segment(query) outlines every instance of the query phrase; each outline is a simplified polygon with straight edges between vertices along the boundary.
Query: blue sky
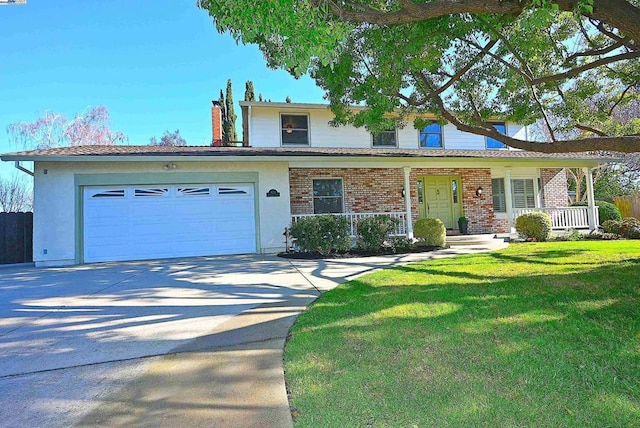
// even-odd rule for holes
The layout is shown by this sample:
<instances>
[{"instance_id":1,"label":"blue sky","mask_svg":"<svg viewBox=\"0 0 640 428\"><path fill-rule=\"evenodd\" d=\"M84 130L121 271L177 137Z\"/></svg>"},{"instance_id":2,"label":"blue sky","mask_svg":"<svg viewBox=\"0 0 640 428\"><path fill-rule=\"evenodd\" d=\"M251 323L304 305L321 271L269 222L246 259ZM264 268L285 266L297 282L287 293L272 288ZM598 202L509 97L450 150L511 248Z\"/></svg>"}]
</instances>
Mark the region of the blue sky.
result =
<instances>
[{"instance_id":1,"label":"blue sky","mask_svg":"<svg viewBox=\"0 0 640 428\"><path fill-rule=\"evenodd\" d=\"M197 9L195 0L28 0L26 5L0 6L0 153L17 150L7 142L6 125L19 121L33 121L44 111L63 112L70 116L91 106L104 105L111 111L112 129L122 131L129 136L129 144L147 144L151 136L161 136L164 131L179 129L182 136L192 145L208 144L211 138L210 119L210 101L218 98L220 89L225 90L227 79L232 79L237 115L240 111L237 102L243 99L246 80L253 80L256 93L275 101L284 101L287 95L295 102L323 102L323 93L308 76L298 81L283 71L267 69L262 55L256 47L239 45L227 34L218 34L207 12ZM3 175L11 170L5 162L0 171Z\"/></svg>"}]
</instances>

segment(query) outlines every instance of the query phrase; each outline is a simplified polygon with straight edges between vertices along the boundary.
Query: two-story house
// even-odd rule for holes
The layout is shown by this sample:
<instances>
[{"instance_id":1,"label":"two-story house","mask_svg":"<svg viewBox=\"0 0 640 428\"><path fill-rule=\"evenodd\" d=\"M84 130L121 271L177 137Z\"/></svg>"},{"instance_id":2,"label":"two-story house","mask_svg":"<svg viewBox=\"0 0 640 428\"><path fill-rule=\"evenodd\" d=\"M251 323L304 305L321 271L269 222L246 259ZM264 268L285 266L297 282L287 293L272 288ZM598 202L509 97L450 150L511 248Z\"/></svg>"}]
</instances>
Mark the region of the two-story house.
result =
<instances>
[{"instance_id":1,"label":"two-story house","mask_svg":"<svg viewBox=\"0 0 640 428\"><path fill-rule=\"evenodd\" d=\"M212 146L163 147L159 146L85 146L16 152L2 155L2 161L34 161L34 260L37 266L65 265L89 262L281 251L285 247L283 231L301 216L329 213L348 216L351 221L366 215L389 214L402 220L398 232L412 237L412 224L421 217L438 217L454 233L460 216L468 217L470 233L509 232L518 214L536 209L551 214L556 228L595 228L599 220L594 206L591 169L610 159L588 154L542 154L509 149L495 140L458 131L455 127L434 122L419 131L409 126L372 135L363 128L329 126L332 115L326 105L261 102L241 102L244 140L235 147L219 147L221 136L220 108L215 101L212 110ZM584 168L588 172L589 207L568 207L566 169ZM496 129L515 137L526 138L527 128L513 123L495 122Z\"/></svg>"}]
</instances>

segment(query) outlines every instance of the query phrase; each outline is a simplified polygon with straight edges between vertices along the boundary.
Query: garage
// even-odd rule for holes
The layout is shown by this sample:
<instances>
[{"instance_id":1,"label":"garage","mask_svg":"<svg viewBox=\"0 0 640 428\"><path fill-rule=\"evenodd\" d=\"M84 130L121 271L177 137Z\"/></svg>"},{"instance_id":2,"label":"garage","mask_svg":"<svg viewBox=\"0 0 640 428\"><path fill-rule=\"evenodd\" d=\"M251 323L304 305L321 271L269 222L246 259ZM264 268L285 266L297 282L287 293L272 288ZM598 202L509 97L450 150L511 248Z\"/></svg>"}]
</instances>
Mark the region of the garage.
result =
<instances>
[{"instance_id":1,"label":"garage","mask_svg":"<svg viewBox=\"0 0 640 428\"><path fill-rule=\"evenodd\" d=\"M251 253L257 252L254 188L252 183L226 184L199 184L84 187L83 193L83 250L85 262L136 260L159 258Z\"/></svg>"}]
</instances>

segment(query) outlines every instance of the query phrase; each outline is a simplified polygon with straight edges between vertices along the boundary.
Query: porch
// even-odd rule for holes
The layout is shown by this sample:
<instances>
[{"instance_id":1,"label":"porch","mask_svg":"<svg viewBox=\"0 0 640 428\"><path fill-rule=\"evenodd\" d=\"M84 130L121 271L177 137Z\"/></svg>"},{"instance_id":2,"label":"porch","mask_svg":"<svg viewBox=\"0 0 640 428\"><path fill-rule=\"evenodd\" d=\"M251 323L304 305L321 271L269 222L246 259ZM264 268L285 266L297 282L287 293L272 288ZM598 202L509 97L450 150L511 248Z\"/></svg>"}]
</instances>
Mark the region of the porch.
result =
<instances>
[{"instance_id":1,"label":"porch","mask_svg":"<svg viewBox=\"0 0 640 428\"><path fill-rule=\"evenodd\" d=\"M511 223L513 228L515 225L515 220L522 214L533 212L543 212L547 214L551 217L553 230L579 229L586 229L591 228L590 224L590 210L593 214L594 218L594 224L599 225L599 219L597 207L583 207L579 206L577 207L564 207L542 208L520 209L513 209ZM357 224L358 220L369 217L388 216L392 218L398 219L398 224L393 234L395 236L410 236L410 231L407 227L407 212L400 212L340 213L330 214L346 218L349 226L350 237L356 238L357 232ZM300 218L317 216L323 214L298 214L291 217L292 224L297 222Z\"/></svg>"}]
</instances>

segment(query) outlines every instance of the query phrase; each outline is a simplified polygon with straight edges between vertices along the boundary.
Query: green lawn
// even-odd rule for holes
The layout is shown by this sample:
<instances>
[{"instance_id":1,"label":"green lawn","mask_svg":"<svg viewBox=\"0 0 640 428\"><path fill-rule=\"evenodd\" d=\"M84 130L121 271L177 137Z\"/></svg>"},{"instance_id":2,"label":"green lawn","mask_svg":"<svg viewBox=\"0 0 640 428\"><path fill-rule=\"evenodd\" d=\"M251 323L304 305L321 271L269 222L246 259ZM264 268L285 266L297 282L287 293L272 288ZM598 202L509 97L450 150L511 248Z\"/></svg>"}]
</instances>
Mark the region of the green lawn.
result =
<instances>
[{"instance_id":1,"label":"green lawn","mask_svg":"<svg viewBox=\"0 0 640 428\"><path fill-rule=\"evenodd\" d=\"M640 426L640 241L588 241L518 244L497 252L425 262L381 271L347 283L323 295L295 323L285 350L285 370L296 427L528 427L617 427Z\"/></svg>"}]
</instances>

